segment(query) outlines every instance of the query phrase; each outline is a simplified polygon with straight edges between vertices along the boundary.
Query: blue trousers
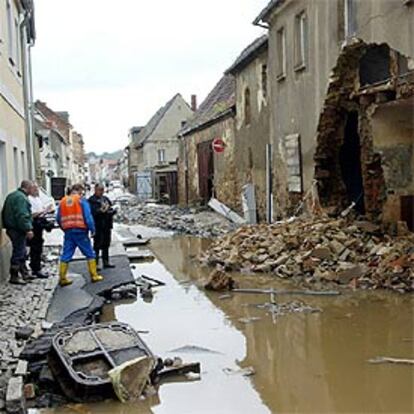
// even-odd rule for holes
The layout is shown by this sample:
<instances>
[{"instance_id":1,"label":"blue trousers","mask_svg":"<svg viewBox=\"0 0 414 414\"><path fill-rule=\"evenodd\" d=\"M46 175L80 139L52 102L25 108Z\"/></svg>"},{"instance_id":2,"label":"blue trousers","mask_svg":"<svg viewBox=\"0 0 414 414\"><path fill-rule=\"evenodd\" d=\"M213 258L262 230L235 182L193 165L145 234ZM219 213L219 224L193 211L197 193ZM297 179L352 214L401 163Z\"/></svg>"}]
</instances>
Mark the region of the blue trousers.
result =
<instances>
[{"instance_id":1,"label":"blue trousers","mask_svg":"<svg viewBox=\"0 0 414 414\"><path fill-rule=\"evenodd\" d=\"M88 260L95 259L95 253L88 235L88 231L79 229L71 229L65 231L64 242L62 254L60 260L65 263L69 263L73 256L77 247L79 248L82 253Z\"/></svg>"},{"instance_id":2,"label":"blue trousers","mask_svg":"<svg viewBox=\"0 0 414 414\"><path fill-rule=\"evenodd\" d=\"M6 233L10 239L12 244L12 254L10 262L11 262L11 266L18 266L22 265L25 261L26 255L26 234L13 229L6 229Z\"/></svg>"}]
</instances>

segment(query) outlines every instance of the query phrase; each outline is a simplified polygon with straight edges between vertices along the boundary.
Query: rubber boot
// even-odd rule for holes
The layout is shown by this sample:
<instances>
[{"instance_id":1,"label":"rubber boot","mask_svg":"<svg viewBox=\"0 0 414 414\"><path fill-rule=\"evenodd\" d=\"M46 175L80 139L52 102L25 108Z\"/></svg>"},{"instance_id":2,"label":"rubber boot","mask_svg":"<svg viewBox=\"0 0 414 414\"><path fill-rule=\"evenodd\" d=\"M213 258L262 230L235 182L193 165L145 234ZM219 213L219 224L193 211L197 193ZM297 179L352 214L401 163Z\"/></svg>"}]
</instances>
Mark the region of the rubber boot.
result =
<instances>
[{"instance_id":1,"label":"rubber boot","mask_svg":"<svg viewBox=\"0 0 414 414\"><path fill-rule=\"evenodd\" d=\"M60 262L59 269L59 283L61 287L67 286L72 284L72 281L68 279L67 275L69 264L64 262Z\"/></svg>"},{"instance_id":2,"label":"rubber boot","mask_svg":"<svg viewBox=\"0 0 414 414\"><path fill-rule=\"evenodd\" d=\"M9 282L10 284L21 285L26 285L27 283L20 274L20 267L18 266L14 266L12 265L10 269L10 278Z\"/></svg>"},{"instance_id":3,"label":"rubber boot","mask_svg":"<svg viewBox=\"0 0 414 414\"><path fill-rule=\"evenodd\" d=\"M88 260L88 267L91 279L92 282L94 283L102 281L104 279L103 276L99 275L97 272L97 267L95 258L90 260Z\"/></svg>"},{"instance_id":4,"label":"rubber boot","mask_svg":"<svg viewBox=\"0 0 414 414\"><path fill-rule=\"evenodd\" d=\"M36 277L32 275L27 267L25 262L21 264L19 268L19 271L22 277L25 282L29 282L35 280L36 278Z\"/></svg>"}]
</instances>

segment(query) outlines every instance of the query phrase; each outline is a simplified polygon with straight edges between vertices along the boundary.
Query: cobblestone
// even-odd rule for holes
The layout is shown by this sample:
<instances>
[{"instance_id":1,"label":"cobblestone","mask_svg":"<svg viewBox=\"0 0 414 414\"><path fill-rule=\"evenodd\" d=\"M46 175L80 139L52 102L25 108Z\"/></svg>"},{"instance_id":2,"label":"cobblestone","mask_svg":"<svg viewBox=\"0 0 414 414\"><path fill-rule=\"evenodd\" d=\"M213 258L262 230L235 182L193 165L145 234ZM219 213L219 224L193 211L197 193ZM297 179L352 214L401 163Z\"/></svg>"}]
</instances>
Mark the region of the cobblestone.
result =
<instances>
[{"instance_id":1,"label":"cobblestone","mask_svg":"<svg viewBox=\"0 0 414 414\"><path fill-rule=\"evenodd\" d=\"M6 397L6 387L12 378L12 384L17 381L12 376L15 370L20 372L22 368L22 364L19 365L19 358L26 343L26 339L37 337L43 333L42 324L45 318L50 301L58 281L56 274L56 261L46 263L44 269L52 275L47 279L37 279L24 286L15 286L8 283L0 286L0 322L2 329L0 332L0 355L1 359L0 374L0 402L4 402ZM27 331L27 335L20 335L25 330ZM47 253L54 250L56 249L47 249ZM29 336L29 329L34 331Z\"/></svg>"}]
</instances>

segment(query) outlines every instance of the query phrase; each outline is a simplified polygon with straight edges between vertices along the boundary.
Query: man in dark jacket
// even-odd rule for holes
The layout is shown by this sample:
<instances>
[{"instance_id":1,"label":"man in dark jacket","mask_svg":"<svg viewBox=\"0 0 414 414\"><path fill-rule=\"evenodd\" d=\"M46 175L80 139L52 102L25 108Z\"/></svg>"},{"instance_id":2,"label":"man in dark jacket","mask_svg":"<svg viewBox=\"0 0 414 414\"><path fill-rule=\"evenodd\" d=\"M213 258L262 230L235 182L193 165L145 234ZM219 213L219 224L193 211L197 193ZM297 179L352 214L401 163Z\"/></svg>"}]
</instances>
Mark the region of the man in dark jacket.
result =
<instances>
[{"instance_id":1,"label":"man in dark jacket","mask_svg":"<svg viewBox=\"0 0 414 414\"><path fill-rule=\"evenodd\" d=\"M2 215L3 226L6 230L6 232L12 243L12 253L10 271L10 283L15 284L22 285L26 284L29 279L25 269L26 249L26 240L33 239L33 224L30 204L28 197L32 190L33 183L31 181L23 180L19 189L11 193L7 196L3 206Z\"/></svg>"},{"instance_id":2,"label":"man in dark jacket","mask_svg":"<svg viewBox=\"0 0 414 414\"><path fill-rule=\"evenodd\" d=\"M95 184L95 194L88 199L91 207L91 210L95 223L96 230L94 238L94 247L97 262L98 263L100 251L102 251L103 268L114 268L115 266L109 263L109 247L111 243L111 233L113 226L113 217L116 213L109 198L104 195L104 187L100 184Z\"/></svg>"}]
</instances>

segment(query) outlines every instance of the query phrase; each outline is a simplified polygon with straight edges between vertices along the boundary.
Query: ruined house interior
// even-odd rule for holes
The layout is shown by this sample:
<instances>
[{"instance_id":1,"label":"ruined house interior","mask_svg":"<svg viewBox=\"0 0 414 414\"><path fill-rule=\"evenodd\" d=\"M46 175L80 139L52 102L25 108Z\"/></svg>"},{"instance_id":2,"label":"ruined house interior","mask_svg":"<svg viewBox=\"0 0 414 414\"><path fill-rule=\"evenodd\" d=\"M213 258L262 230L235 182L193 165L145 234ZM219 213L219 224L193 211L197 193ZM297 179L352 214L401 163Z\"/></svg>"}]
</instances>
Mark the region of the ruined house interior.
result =
<instances>
[{"instance_id":1,"label":"ruined house interior","mask_svg":"<svg viewBox=\"0 0 414 414\"><path fill-rule=\"evenodd\" d=\"M319 122L317 133L317 148L315 154L315 177L318 182L319 197L323 206L338 211L354 203L356 211L373 220L380 220L386 223L405 222L410 230L414 230L414 183L413 179L414 159L414 60L392 49L386 44L367 44L358 40L344 47L332 74L323 110Z\"/></svg>"}]
</instances>

